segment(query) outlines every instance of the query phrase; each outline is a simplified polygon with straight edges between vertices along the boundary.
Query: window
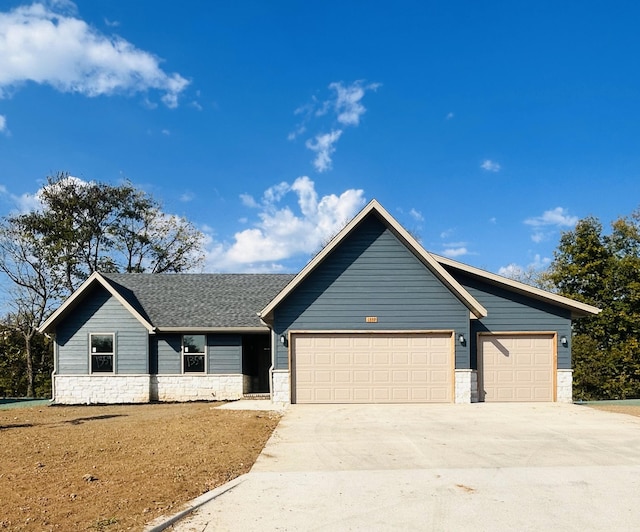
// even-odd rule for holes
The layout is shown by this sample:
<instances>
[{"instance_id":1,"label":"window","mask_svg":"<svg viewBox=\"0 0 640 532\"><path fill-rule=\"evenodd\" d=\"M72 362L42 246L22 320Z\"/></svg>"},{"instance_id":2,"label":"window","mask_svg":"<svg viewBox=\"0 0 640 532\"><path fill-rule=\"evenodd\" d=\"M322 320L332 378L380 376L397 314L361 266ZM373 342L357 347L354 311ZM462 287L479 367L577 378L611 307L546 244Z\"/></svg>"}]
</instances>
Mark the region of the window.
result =
<instances>
[{"instance_id":1,"label":"window","mask_svg":"<svg viewBox=\"0 0 640 532\"><path fill-rule=\"evenodd\" d=\"M184 335L182 341L183 371L185 373L205 373L206 346L206 335Z\"/></svg>"},{"instance_id":2,"label":"window","mask_svg":"<svg viewBox=\"0 0 640 532\"><path fill-rule=\"evenodd\" d=\"M91 373L114 373L115 340L115 336L112 332L108 334L90 334L90 347L91 369Z\"/></svg>"}]
</instances>

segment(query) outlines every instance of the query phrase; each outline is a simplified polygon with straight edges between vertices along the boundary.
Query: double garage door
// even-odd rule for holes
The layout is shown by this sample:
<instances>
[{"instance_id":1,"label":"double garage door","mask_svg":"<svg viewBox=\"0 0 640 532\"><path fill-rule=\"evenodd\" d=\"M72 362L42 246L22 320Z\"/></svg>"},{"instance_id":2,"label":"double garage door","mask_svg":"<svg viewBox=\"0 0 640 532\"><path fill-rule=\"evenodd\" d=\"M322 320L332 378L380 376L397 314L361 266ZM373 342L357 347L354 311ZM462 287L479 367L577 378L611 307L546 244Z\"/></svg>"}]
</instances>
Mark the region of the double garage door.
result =
<instances>
[{"instance_id":1,"label":"double garage door","mask_svg":"<svg viewBox=\"0 0 640 532\"><path fill-rule=\"evenodd\" d=\"M451 333L334 334L302 333L292 335L293 403L366 403L453 402L453 358L454 352Z\"/></svg>"},{"instance_id":2,"label":"double garage door","mask_svg":"<svg viewBox=\"0 0 640 532\"><path fill-rule=\"evenodd\" d=\"M388 333L371 334L297 333L292 335L292 401L296 403L405 403L454 402L454 352L453 335L449 333ZM531 401L553 401L555 397L555 334L500 334L496 335L480 335L478 342L478 378L479 400L488 402Z\"/></svg>"}]
</instances>

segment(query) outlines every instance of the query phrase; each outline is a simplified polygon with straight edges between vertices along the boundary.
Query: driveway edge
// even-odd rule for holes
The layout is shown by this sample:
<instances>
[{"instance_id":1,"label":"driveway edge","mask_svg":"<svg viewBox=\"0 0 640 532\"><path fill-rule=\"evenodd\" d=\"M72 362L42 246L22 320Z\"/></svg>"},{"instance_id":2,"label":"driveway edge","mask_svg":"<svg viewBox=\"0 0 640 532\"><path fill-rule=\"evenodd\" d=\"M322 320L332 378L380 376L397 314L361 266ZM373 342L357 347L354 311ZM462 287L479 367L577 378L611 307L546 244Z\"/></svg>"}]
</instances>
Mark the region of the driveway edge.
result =
<instances>
[{"instance_id":1,"label":"driveway edge","mask_svg":"<svg viewBox=\"0 0 640 532\"><path fill-rule=\"evenodd\" d=\"M248 472L228 482L209 491L187 503L187 507L179 512L169 517L161 516L153 520L144 528L144 532L161 532L185 517L203 505L211 501L234 488L246 480Z\"/></svg>"}]
</instances>

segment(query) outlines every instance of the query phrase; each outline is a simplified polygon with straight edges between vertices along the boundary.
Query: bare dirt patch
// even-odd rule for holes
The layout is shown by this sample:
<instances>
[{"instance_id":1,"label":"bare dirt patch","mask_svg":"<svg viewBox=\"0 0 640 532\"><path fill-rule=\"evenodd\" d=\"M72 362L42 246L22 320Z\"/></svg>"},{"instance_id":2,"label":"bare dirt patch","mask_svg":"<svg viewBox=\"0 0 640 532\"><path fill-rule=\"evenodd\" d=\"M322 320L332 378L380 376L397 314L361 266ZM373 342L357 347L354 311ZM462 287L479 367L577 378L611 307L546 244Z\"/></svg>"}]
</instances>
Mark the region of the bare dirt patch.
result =
<instances>
[{"instance_id":1,"label":"bare dirt patch","mask_svg":"<svg viewBox=\"0 0 640 532\"><path fill-rule=\"evenodd\" d=\"M0 530L95 530L99 531L142 530L145 524L160 515L170 515L191 499L248 471L253 464L279 420L280 415L273 412L214 409L215 403L172 404L29 408L0 411Z\"/></svg>"},{"instance_id":2,"label":"bare dirt patch","mask_svg":"<svg viewBox=\"0 0 640 532\"><path fill-rule=\"evenodd\" d=\"M598 405L599 404L590 404L587 406L600 410L607 411L625 414L640 417L640 406L636 405L620 405L612 404L611 403Z\"/></svg>"}]
</instances>

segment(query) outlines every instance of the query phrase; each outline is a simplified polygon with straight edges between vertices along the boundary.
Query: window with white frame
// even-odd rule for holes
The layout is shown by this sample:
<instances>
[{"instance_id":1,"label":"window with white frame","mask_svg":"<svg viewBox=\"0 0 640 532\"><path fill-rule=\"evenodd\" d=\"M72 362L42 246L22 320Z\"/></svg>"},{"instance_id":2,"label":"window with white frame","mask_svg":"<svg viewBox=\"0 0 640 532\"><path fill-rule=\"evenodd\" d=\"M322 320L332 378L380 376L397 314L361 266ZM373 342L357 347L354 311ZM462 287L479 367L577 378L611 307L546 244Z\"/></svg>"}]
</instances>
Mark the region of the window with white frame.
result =
<instances>
[{"instance_id":1,"label":"window with white frame","mask_svg":"<svg viewBox=\"0 0 640 532\"><path fill-rule=\"evenodd\" d=\"M91 373L114 373L115 359L115 334L111 333L90 333L90 357Z\"/></svg>"},{"instance_id":2,"label":"window with white frame","mask_svg":"<svg viewBox=\"0 0 640 532\"><path fill-rule=\"evenodd\" d=\"M182 342L183 372L186 373L205 373L206 369L205 365L206 355L206 335L183 335Z\"/></svg>"}]
</instances>

